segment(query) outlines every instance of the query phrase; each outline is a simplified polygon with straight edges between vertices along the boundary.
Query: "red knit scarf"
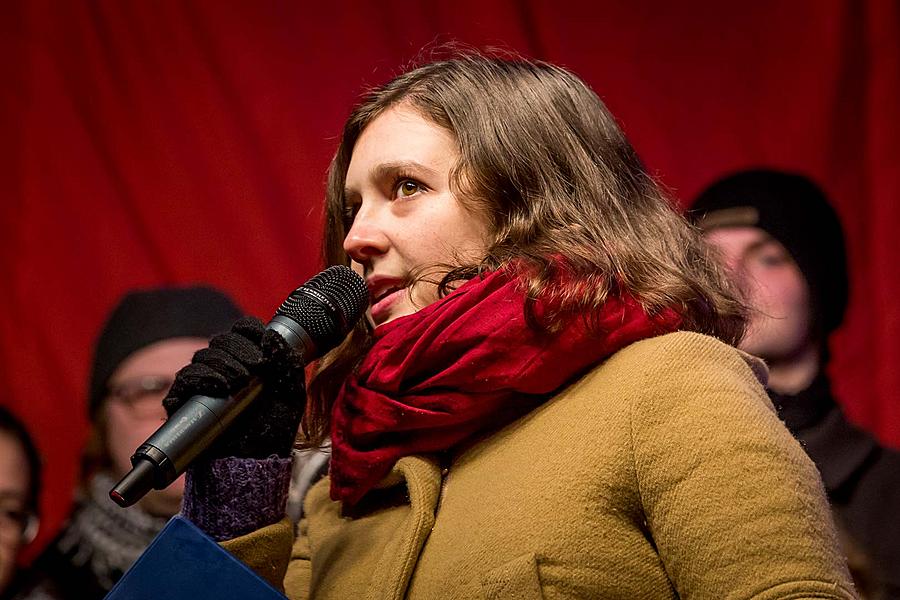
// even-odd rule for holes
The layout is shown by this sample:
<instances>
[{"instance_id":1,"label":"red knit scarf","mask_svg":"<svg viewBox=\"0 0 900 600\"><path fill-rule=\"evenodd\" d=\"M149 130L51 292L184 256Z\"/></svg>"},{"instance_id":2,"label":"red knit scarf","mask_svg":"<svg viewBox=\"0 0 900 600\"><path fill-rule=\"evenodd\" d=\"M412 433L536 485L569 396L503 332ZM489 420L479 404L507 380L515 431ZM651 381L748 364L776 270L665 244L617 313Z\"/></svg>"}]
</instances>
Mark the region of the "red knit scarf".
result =
<instances>
[{"instance_id":1,"label":"red knit scarf","mask_svg":"<svg viewBox=\"0 0 900 600\"><path fill-rule=\"evenodd\" d=\"M527 325L524 315L524 296L517 279L505 271L497 271L470 281L446 297L409 316L402 317L375 329L375 342L355 375L347 379L336 400L333 417L331 475L331 497L352 506L388 473L399 457L447 450L483 431L499 428L526 413L576 377L632 342L676 330L681 318L669 308L651 318L631 296L609 297L596 316L599 328L588 330L582 318L570 318L557 334L542 334ZM537 302L537 313L546 308Z\"/></svg>"}]
</instances>

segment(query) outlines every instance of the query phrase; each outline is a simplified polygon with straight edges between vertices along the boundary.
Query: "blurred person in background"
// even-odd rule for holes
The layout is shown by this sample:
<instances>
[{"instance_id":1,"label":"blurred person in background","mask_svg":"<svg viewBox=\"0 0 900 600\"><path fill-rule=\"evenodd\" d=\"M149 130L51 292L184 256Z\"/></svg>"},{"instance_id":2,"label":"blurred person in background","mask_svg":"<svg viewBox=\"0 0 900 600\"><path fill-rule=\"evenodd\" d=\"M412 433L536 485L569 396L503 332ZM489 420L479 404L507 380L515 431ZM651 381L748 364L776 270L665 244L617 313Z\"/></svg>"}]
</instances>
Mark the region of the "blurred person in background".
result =
<instances>
[{"instance_id":1,"label":"blurred person in background","mask_svg":"<svg viewBox=\"0 0 900 600\"><path fill-rule=\"evenodd\" d=\"M839 219L820 188L804 176L771 170L753 170L733 174L714 183L697 198L690 213L742 289L751 310L747 333L738 347L765 360L769 368L768 391L784 422L799 440L820 471L845 542L845 548L863 588L868 577L886 598L900 598L900 452L881 446L873 436L848 421L832 393L827 370L829 361L828 338L843 320L848 298L848 278L844 239Z\"/></svg>"},{"instance_id":2,"label":"blurred person in background","mask_svg":"<svg viewBox=\"0 0 900 600\"><path fill-rule=\"evenodd\" d=\"M38 500L41 481L41 466L38 452L27 430L17 417L4 408L0 406L0 598L6 599L13 594L17 555L34 538L38 528Z\"/></svg>"},{"instance_id":3,"label":"blurred person in background","mask_svg":"<svg viewBox=\"0 0 900 600\"><path fill-rule=\"evenodd\" d=\"M171 517L180 510L183 484L181 479L164 490L152 491L136 506L123 511L108 498L109 489L131 468L130 456L162 423L166 416L161 403L178 369L190 362L194 352L206 347L210 336L226 330L242 314L234 302L220 291L205 287L182 287L134 291L124 296L110 315L96 343L89 388L89 413L92 430L83 463L82 487L73 512L65 528L33 565L22 598L102 598L136 559Z\"/></svg>"}]
</instances>

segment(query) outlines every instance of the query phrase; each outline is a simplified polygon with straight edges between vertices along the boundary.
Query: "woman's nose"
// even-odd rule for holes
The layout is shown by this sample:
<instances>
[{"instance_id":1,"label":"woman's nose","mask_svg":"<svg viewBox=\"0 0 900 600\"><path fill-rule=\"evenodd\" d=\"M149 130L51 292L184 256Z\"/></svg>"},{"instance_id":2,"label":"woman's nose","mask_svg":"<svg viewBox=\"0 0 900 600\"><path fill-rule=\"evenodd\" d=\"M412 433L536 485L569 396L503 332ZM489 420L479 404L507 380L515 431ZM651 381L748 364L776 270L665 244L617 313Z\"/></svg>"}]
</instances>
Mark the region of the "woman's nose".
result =
<instances>
[{"instance_id":1,"label":"woman's nose","mask_svg":"<svg viewBox=\"0 0 900 600\"><path fill-rule=\"evenodd\" d=\"M384 227L370 210L361 208L354 218L352 225L344 240L343 247L346 253L356 262L363 263L376 256L386 253L390 247L389 239L385 231Z\"/></svg>"}]
</instances>

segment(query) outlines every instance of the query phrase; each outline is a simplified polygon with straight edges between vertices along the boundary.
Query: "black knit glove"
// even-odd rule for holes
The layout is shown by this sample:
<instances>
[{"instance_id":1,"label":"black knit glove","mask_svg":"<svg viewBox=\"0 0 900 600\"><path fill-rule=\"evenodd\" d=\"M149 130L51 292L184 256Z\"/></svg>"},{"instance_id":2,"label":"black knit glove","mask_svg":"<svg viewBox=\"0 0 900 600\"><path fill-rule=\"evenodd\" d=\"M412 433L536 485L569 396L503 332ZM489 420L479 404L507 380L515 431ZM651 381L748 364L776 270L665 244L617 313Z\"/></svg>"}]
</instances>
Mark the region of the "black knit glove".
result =
<instances>
[{"instance_id":1,"label":"black knit glove","mask_svg":"<svg viewBox=\"0 0 900 600\"><path fill-rule=\"evenodd\" d=\"M264 459L274 454L283 457L290 455L305 406L305 387L303 363L299 354L288 346L280 335L266 329L261 321L251 316L237 320L230 332L213 337L208 348L198 351L190 364L180 370L167 397L162 402L170 416L192 396L227 397L243 389L255 376L264 384L260 394L245 411L232 422L228 429L204 454L204 458L209 459L232 456L245 458Z\"/></svg>"}]
</instances>

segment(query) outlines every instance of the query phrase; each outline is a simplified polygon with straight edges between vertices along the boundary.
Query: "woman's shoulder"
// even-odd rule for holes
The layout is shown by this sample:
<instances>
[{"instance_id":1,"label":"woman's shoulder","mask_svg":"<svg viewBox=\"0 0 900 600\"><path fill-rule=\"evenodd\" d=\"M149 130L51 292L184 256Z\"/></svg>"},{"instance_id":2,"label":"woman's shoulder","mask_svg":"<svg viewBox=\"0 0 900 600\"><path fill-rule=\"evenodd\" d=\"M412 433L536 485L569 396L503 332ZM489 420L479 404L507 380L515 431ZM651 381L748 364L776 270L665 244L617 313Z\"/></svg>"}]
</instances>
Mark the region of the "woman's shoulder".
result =
<instances>
[{"instance_id":1,"label":"woman's shoulder","mask_svg":"<svg viewBox=\"0 0 900 600\"><path fill-rule=\"evenodd\" d=\"M768 373L767 368L762 360L738 349L715 337L691 331L678 331L634 342L612 356L611 360L643 362L649 366L656 366L662 369L677 370L685 366L701 367L707 365L716 366L749 374L762 385L766 384Z\"/></svg>"},{"instance_id":2,"label":"woman's shoulder","mask_svg":"<svg viewBox=\"0 0 900 600\"><path fill-rule=\"evenodd\" d=\"M642 340L631 344L620 350L589 372L580 383L588 385L595 384L613 376L618 387L650 391L660 388L672 390L678 387L689 389L699 386L722 385L742 387L760 393L767 381L768 371L764 361L711 336L689 331L679 331Z\"/></svg>"},{"instance_id":3,"label":"woman's shoulder","mask_svg":"<svg viewBox=\"0 0 900 600\"><path fill-rule=\"evenodd\" d=\"M763 386L768 372L763 362L713 337L693 332L675 332L636 342L622 349L594 368L559 394L553 403L559 405L556 410L572 409L590 414L595 419L587 419L583 427L596 427L590 423L600 420L606 428L615 426L636 432L657 427L666 427L666 423L686 418L695 424L743 427L749 422L763 423L766 430L783 428Z\"/></svg>"}]
</instances>

